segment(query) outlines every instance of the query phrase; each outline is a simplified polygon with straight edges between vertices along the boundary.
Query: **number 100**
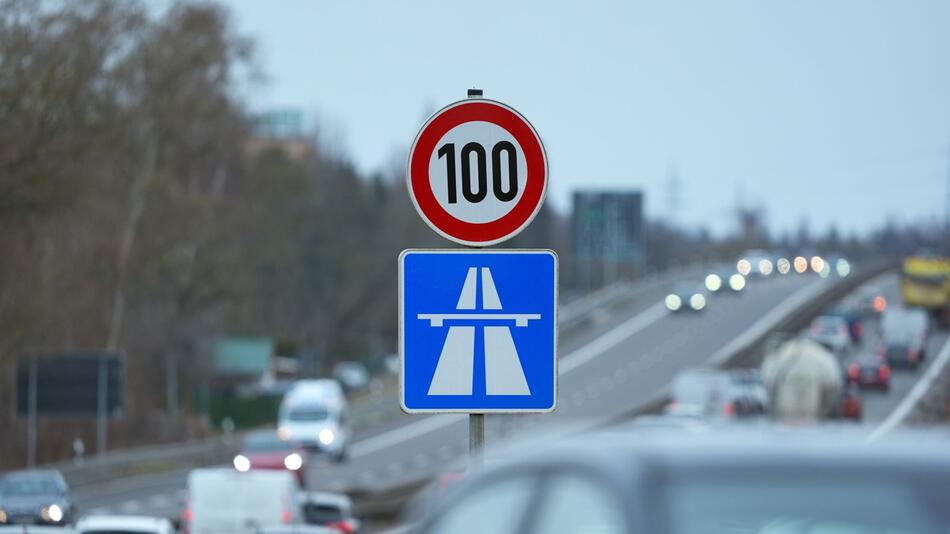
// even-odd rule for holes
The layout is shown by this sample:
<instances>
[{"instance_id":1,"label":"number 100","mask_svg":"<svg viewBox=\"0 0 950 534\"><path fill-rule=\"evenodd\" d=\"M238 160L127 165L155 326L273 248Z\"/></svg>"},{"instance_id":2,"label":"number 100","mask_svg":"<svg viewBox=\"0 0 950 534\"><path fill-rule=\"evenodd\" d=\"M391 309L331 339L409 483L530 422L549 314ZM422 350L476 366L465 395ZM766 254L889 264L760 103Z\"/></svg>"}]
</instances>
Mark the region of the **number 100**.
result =
<instances>
[{"instance_id":1,"label":"number 100","mask_svg":"<svg viewBox=\"0 0 950 534\"><path fill-rule=\"evenodd\" d=\"M478 142L469 142L462 147L461 152L462 195L468 202L479 203L487 196L488 190L486 160L486 149ZM510 141L500 141L494 145L491 152L492 174L492 191L496 199L505 202L513 200L518 192L517 155L515 147ZM457 181L455 161L455 143L446 143L437 152L439 159L446 158L448 202L452 204L457 203ZM507 189L503 188L501 167L503 151L507 155L508 167ZM475 154L476 177L472 180L471 155Z\"/></svg>"}]
</instances>

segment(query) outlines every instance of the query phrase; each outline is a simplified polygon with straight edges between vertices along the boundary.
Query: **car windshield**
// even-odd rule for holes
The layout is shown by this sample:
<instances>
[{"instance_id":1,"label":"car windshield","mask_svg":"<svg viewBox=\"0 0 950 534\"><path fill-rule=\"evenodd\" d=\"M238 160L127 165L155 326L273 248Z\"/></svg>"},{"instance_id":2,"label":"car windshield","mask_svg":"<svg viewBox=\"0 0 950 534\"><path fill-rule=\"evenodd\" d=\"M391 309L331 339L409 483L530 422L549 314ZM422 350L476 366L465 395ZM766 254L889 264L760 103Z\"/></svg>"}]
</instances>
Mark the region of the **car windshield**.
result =
<instances>
[{"instance_id":1,"label":"car windshield","mask_svg":"<svg viewBox=\"0 0 950 534\"><path fill-rule=\"evenodd\" d=\"M323 524L341 521L345 518L341 509L336 505L311 503L303 506L306 523L313 524Z\"/></svg>"},{"instance_id":2,"label":"car windshield","mask_svg":"<svg viewBox=\"0 0 950 534\"><path fill-rule=\"evenodd\" d=\"M269 434L249 437L245 440L243 450L250 452L263 452L293 450L292 444L287 441L281 439L275 434Z\"/></svg>"},{"instance_id":3,"label":"car windshield","mask_svg":"<svg viewBox=\"0 0 950 534\"><path fill-rule=\"evenodd\" d=\"M55 495L60 493L60 488L56 481L48 478L19 478L17 479L7 480L0 482L0 497L26 497L50 495Z\"/></svg>"},{"instance_id":4,"label":"car windshield","mask_svg":"<svg viewBox=\"0 0 950 534\"><path fill-rule=\"evenodd\" d=\"M786 476L778 487L767 480L737 481L733 480L680 482L672 484L666 495L666 516L671 534L723 534L746 533L769 534L804 534L808 533L849 534L871 532L944 534L950 523L950 514L945 507L927 506L932 500L916 495L906 488L882 481L867 485L843 481L838 483L801 481L799 477Z\"/></svg>"},{"instance_id":5,"label":"car windshield","mask_svg":"<svg viewBox=\"0 0 950 534\"><path fill-rule=\"evenodd\" d=\"M329 416L329 411L325 406L319 405L308 405L291 408L286 416L289 421L300 422L317 422L326 420Z\"/></svg>"}]
</instances>

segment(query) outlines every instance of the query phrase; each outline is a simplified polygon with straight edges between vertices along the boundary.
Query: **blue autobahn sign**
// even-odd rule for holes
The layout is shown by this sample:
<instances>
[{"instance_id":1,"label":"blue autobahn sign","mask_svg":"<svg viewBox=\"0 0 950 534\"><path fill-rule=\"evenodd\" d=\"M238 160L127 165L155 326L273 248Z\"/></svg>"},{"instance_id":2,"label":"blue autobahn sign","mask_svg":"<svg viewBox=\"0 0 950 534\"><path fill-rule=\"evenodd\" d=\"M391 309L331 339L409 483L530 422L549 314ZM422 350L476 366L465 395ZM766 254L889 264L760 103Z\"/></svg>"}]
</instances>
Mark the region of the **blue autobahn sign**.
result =
<instances>
[{"instance_id":1,"label":"blue autobahn sign","mask_svg":"<svg viewBox=\"0 0 950 534\"><path fill-rule=\"evenodd\" d=\"M557 382L557 255L549 250L406 250L399 256L400 399L402 410L411 413L436 412L478 413L549 412L556 407Z\"/></svg>"}]
</instances>

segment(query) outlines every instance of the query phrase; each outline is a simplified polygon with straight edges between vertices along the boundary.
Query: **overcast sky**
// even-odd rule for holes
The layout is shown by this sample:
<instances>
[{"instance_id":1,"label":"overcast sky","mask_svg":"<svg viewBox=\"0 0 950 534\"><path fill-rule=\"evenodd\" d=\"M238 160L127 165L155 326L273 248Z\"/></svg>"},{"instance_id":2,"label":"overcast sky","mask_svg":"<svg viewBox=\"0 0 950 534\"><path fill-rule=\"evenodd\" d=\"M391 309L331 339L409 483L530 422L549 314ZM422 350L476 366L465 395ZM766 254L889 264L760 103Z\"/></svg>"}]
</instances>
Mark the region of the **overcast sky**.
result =
<instances>
[{"instance_id":1,"label":"overcast sky","mask_svg":"<svg viewBox=\"0 0 950 534\"><path fill-rule=\"evenodd\" d=\"M428 113L463 96L471 85L521 111L535 126L545 143L552 170L548 201L563 212L569 209L570 191L576 188L639 188L646 192L648 214L675 217L683 224L706 224L721 232L732 227L731 211L738 201L763 204L772 229L792 229L806 217L815 231L833 223L845 231L869 229L889 216L908 223L944 217L950 141L950 1L674 1L639 2L395 1L228 0L241 30L257 40L260 66L269 79L246 96L253 109L298 108L329 123L345 153L366 173L392 167ZM669 177L674 168L680 185L675 196Z\"/></svg>"}]
</instances>

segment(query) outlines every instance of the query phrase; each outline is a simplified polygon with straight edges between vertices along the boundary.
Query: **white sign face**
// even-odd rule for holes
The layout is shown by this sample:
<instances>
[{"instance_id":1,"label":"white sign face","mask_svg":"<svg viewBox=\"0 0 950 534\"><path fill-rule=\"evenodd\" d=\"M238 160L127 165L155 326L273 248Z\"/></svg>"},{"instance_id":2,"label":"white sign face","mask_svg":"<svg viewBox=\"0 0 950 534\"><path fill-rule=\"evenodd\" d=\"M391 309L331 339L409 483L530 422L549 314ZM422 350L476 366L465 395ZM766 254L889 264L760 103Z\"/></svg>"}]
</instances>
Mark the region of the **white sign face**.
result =
<instances>
[{"instance_id":1,"label":"white sign face","mask_svg":"<svg viewBox=\"0 0 950 534\"><path fill-rule=\"evenodd\" d=\"M473 223L487 223L504 217L515 207L524 193L523 182L527 174L527 165L520 145L508 131L494 123L475 121L462 124L451 129L436 144L437 150L430 159L429 178L432 191L442 207L452 216L463 221Z\"/></svg>"},{"instance_id":2,"label":"white sign face","mask_svg":"<svg viewBox=\"0 0 950 534\"><path fill-rule=\"evenodd\" d=\"M541 141L532 126L516 111L501 103L485 99L472 99L454 103L436 113L423 125L410 150L407 173L407 184L411 200L424 221L440 235L458 243L471 246L487 246L502 242L518 234L530 223L542 205L547 187L547 161Z\"/></svg>"}]
</instances>

